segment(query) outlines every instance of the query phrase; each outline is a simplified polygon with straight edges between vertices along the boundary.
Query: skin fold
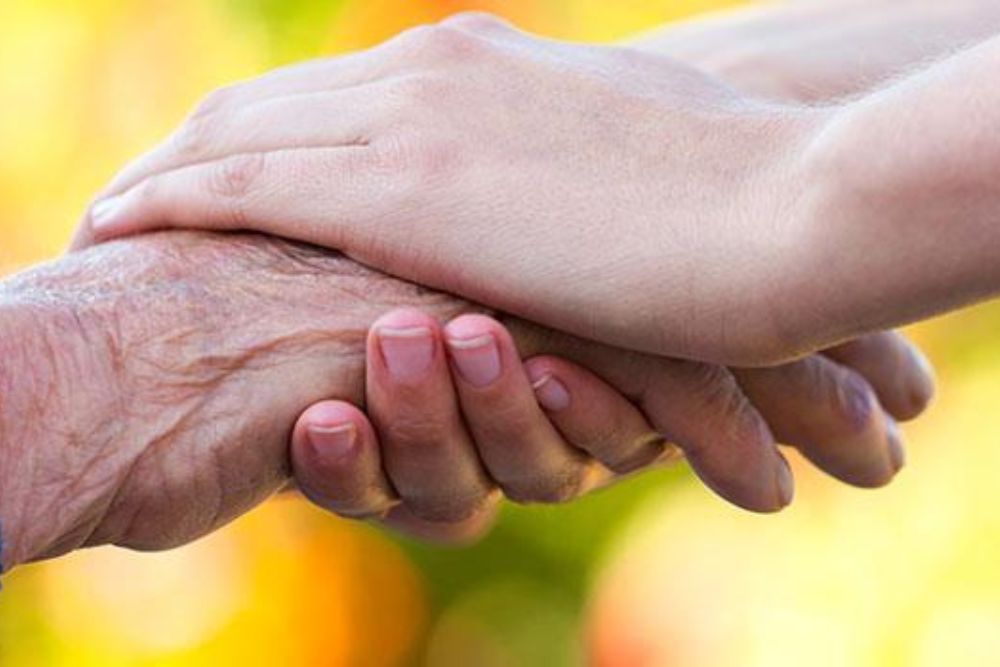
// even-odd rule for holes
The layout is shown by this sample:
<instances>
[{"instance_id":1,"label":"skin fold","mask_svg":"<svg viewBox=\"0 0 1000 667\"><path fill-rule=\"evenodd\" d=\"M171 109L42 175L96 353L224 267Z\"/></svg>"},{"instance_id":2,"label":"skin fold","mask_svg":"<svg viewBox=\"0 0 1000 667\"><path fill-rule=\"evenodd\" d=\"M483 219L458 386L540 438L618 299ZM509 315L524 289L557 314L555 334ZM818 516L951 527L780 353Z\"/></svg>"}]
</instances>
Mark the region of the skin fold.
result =
<instances>
[{"instance_id":1,"label":"skin fold","mask_svg":"<svg viewBox=\"0 0 1000 667\"><path fill-rule=\"evenodd\" d=\"M102 245L34 268L0 283L2 365L0 376L0 517L3 523L6 567L59 555L83 546L111 543L142 550L175 547L214 530L258 504L288 483L291 468L288 447L292 424L307 406L331 395L363 406L366 335L378 316L397 308L417 308L444 320L471 309L469 303L373 272L331 252L258 236L170 232ZM838 476L865 486L885 484L899 467L890 453L895 438L875 395L889 405L907 398L892 384L905 373L909 390L927 385L928 377L896 341L873 342L903 353L889 375L872 374L870 386L860 371L825 372L823 362L807 361L758 376L756 370L736 375L720 367L655 358L598 345L505 317L523 357L554 354L592 369L651 416L653 426L683 447L689 460L710 485L737 502L760 509L777 508L773 427ZM897 414L901 418L920 412L929 395ZM795 418L809 411L816 417L798 425Z\"/></svg>"}]
</instances>

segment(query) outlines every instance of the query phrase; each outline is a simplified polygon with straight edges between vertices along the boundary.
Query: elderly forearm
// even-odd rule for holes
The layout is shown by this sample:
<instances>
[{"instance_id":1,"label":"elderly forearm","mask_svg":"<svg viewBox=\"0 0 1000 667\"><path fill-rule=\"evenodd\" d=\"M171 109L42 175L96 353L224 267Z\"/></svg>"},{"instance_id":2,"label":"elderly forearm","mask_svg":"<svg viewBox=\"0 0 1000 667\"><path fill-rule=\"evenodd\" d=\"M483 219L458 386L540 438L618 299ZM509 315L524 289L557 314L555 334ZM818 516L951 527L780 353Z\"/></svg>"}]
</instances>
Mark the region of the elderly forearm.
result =
<instances>
[{"instance_id":1,"label":"elderly forearm","mask_svg":"<svg viewBox=\"0 0 1000 667\"><path fill-rule=\"evenodd\" d=\"M1000 3L989 0L815 0L765 3L738 10L723 11L665 27L633 41L640 48L674 57L723 77L743 92L778 99L823 102L868 91L922 64L1000 32Z\"/></svg>"}]
</instances>

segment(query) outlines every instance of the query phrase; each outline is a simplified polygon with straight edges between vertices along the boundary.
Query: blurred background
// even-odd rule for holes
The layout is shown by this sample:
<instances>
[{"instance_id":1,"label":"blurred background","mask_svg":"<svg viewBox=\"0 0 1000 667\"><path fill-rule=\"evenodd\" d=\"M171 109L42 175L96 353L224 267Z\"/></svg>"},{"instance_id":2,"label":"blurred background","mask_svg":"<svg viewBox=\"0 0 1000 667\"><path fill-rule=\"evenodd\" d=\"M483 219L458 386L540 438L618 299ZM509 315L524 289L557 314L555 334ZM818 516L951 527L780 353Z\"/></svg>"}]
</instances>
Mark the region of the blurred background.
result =
<instances>
[{"instance_id":1,"label":"blurred background","mask_svg":"<svg viewBox=\"0 0 1000 667\"><path fill-rule=\"evenodd\" d=\"M1000 306L986 306L921 326L912 332L940 368L940 398L928 417L905 430L911 445L909 465L891 488L872 493L843 488L792 459L799 482L796 505L778 517L757 517L727 507L704 491L684 468L656 472L563 509L508 509L496 531L482 544L461 551L421 547L360 525L329 518L293 499L275 500L214 536L173 553L145 555L103 548L14 573L0 596L0 663L6 667L154 665L431 665L435 666L688 665L996 665L1000 659L1000 366ZM709 0L481 0L0 0L0 266L5 272L59 254L89 197L123 162L160 139L212 88L289 61L369 46L411 25L472 8L496 12L535 32L588 40L612 40L670 20L735 3Z\"/></svg>"}]
</instances>

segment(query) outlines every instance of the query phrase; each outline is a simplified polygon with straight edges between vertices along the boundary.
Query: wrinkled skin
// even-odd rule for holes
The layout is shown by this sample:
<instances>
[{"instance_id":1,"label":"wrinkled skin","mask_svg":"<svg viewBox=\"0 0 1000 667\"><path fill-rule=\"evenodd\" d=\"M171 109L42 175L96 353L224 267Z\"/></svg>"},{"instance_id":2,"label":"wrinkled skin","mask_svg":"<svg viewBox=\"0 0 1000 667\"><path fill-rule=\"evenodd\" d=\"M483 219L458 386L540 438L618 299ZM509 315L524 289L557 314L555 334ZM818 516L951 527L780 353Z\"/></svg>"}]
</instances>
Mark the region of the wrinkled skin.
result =
<instances>
[{"instance_id":1,"label":"wrinkled skin","mask_svg":"<svg viewBox=\"0 0 1000 667\"><path fill-rule=\"evenodd\" d=\"M267 498L287 482L287 437L298 413L312 402L332 395L360 402L363 394L364 342L368 325L386 309L412 304L447 317L467 307L462 302L374 273L340 257L306 247L255 237L216 237L198 234L168 234L140 238L64 258L6 281L2 294L4 355L2 441L7 450L0 465L0 505L5 511L6 565L64 553L83 545L114 543L140 549L157 549L182 544L221 526Z\"/></svg>"}]
</instances>

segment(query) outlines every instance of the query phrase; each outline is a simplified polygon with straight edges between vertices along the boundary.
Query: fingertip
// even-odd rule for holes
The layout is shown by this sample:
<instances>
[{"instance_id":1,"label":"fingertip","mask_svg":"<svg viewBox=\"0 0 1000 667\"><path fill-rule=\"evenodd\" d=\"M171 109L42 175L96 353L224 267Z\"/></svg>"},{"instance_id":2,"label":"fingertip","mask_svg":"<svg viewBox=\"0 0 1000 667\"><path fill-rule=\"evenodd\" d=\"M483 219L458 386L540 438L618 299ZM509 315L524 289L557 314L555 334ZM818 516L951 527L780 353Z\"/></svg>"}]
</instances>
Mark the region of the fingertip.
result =
<instances>
[{"instance_id":1,"label":"fingertip","mask_svg":"<svg viewBox=\"0 0 1000 667\"><path fill-rule=\"evenodd\" d=\"M775 442L759 443L753 447L765 447L772 450L772 454L764 456L769 462L759 459L755 466L756 470L744 469L736 476L723 471L718 463L706 461L697 451L685 449L687 459L697 475L708 487L723 499L747 511L760 514L770 514L780 512L793 502L795 489L794 478L789 463L778 449Z\"/></svg>"},{"instance_id":2,"label":"fingertip","mask_svg":"<svg viewBox=\"0 0 1000 667\"><path fill-rule=\"evenodd\" d=\"M107 233L122 223L125 200L124 196L118 195L97 200L90 208L89 217L92 230L96 233Z\"/></svg>"},{"instance_id":3,"label":"fingertip","mask_svg":"<svg viewBox=\"0 0 1000 667\"><path fill-rule=\"evenodd\" d=\"M393 382L409 385L426 379L429 372L440 364L441 348L441 328L436 319L419 310L410 308L392 310L374 321L369 330L368 347L368 360L370 387L379 386L384 388Z\"/></svg>"},{"instance_id":4,"label":"fingertip","mask_svg":"<svg viewBox=\"0 0 1000 667\"><path fill-rule=\"evenodd\" d=\"M89 206L74 231L66 250L69 254L83 250L95 244L95 241L91 230L90 217L90 208Z\"/></svg>"},{"instance_id":5,"label":"fingertip","mask_svg":"<svg viewBox=\"0 0 1000 667\"><path fill-rule=\"evenodd\" d=\"M382 315L373 322L370 328L374 333L384 329L394 330L398 329L425 328L430 329L436 333L440 328L439 322L435 318L420 309L406 307L394 309Z\"/></svg>"},{"instance_id":6,"label":"fingertip","mask_svg":"<svg viewBox=\"0 0 1000 667\"><path fill-rule=\"evenodd\" d=\"M572 371L575 367L560 358L544 355L540 355L524 361L524 368L530 382L536 390L553 379L557 379L562 386L566 387L566 378L572 375Z\"/></svg>"},{"instance_id":7,"label":"fingertip","mask_svg":"<svg viewBox=\"0 0 1000 667\"><path fill-rule=\"evenodd\" d=\"M379 446L375 433L367 417L353 405L340 401L325 401L313 405L301 415L293 431L290 456L295 479L302 493L316 505L346 517L359 518L382 515L394 502L393 493L381 470Z\"/></svg>"},{"instance_id":8,"label":"fingertip","mask_svg":"<svg viewBox=\"0 0 1000 667\"><path fill-rule=\"evenodd\" d=\"M794 476L787 460L781 452L776 452L781 464L778 468L776 479L776 486L779 505L778 510L779 511L790 505L794 501L795 489Z\"/></svg>"},{"instance_id":9,"label":"fingertip","mask_svg":"<svg viewBox=\"0 0 1000 667\"><path fill-rule=\"evenodd\" d=\"M554 357L540 356L528 360L524 365L526 372L538 402L547 413L562 413L571 407L573 400L569 385L573 378L572 367L566 363Z\"/></svg>"},{"instance_id":10,"label":"fingertip","mask_svg":"<svg viewBox=\"0 0 1000 667\"><path fill-rule=\"evenodd\" d=\"M457 377L475 389L496 388L498 382L505 376L505 372L517 367L518 354L510 336L499 322L482 315L463 315L447 323L442 330L452 367Z\"/></svg>"},{"instance_id":11,"label":"fingertip","mask_svg":"<svg viewBox=\"0 0 1000 667\"><path fill-rule=\"evenodd\" d=\"M898 419L905 421L912 420L924 413L930 406L936 394L936 373L930 361L924 353L915 345L908 343L908 351L913 361L915 372L908 396L908 405L894 416Z\"/></svg>"},{"instance_id":12,"label":"fingertip","mask_svg":"<svg viewBox=\"0 0 1000 667\"><path fill-rule=\"evenodd\" d=\"M506 333L506 328L499 322L493 318L482 314L471 313L461 315L448 322L444 328L445 336L452 339L463 340L486 335L494 335Z\"/></svg>"},{"instance_id":13,"label":"fingertip","mask_svg":"<svg viewBox=\"0 0 1000 667\"><path fill-rule=\"evenodd\" d=\"M297 474L304 473L308 480L325 480L339 472L352 460L357 458L358 450L371 442L373 438L373 430L366 416L353 405L340 401L325 401L313 405L301 415L293 431L293 465Z\"/></svg>"},{"instance_id":14,"label":"fingertip","mask_svg":"<svg viewBox=\"0 0 1000 667\"><path fill-rule=\"evenodd\" d=\"M361 410L349 402L334 400L328 400L313 404L300 415L298 424L302 426L316 425L321 426L333 426L345 422L366 422L367 418Z\"/></svg>"},{"instance_id":15,"label":"fingertip","mask_svg":"<svg viewBox=\"0 0 1000 667\"><path fill-rule=\"evenodd\" d=\"M890 459L895 474L898 474L906 464L906 451L903 437L900 428L894 419L886 418L886 436L888 443Z\"/></svg>"}]
</instances>

